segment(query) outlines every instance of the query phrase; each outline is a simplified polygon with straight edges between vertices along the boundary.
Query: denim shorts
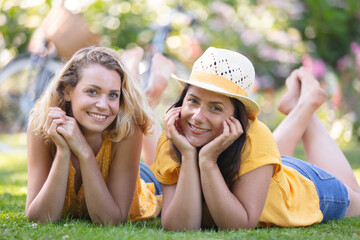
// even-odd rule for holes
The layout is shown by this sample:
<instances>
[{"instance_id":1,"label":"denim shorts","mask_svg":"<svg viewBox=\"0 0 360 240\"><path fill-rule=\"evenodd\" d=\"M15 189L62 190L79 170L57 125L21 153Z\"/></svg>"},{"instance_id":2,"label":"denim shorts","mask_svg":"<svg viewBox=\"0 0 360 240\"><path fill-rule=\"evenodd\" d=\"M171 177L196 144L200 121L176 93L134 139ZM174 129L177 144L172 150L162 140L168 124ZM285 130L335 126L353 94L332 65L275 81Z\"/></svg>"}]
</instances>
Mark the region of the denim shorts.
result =
<instances>
[{"instance_id":1,"label":"denim shorts","mask_svg":"<svg viewBox=\"0 0 360 240\"><path fill-rule=\"evenodd\" d=\"M341 181L331 174L320 168L308 162L300 160L295 158L282 156L282 161L283 165L290 167L296 170L301 174L312 181L316 188L319 198L319 203L321 212L322 210L323 218L322 223L330 220L334 220L344 218L348 209L350 202L347 190L345 186Z\"/></svg>"},{"instance_id":2,"label":"denim shorts","mask_svg":"<svg viewBox=\"0 0 360 240\"><path fill-rule=\"evenodd\" d=\"M140 162L140 178L146 182L147 183L154 183L155 189L155 194L158 195L162 195L162 186L160 182L156 179L154 174L151 171L147 165L142 162Z\"/></svg>"}]
</instances>

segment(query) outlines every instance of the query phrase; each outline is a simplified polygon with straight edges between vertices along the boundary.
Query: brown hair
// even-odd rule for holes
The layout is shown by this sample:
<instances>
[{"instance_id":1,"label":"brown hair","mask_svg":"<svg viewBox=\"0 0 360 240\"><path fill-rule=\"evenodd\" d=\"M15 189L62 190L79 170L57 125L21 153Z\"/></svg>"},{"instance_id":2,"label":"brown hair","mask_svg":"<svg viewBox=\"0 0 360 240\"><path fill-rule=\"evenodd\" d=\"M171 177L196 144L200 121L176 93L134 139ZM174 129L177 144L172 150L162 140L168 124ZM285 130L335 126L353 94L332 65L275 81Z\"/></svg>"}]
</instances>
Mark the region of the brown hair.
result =
<instances>
[{"instance_id":1,"label":"brown hair","mask_svg":"<svg viewBox=\"0 0 360 240\"><path fill-rule=\"evenodd\" d=\"M237 139L225 150L220 154L218 158L217 163L224 179L226 183L229 187L231 189L233 185L233 180L238 176L238 172L240 168L241 160L241 153L245 142L246 136L246 132L248 121L248 116L244 105L238 100L234 98L230 98L231 101L234 107L234 111L233 116L240 121L244 132L241 136ZM183 105L183 101L190 86L188 83L184 88L178 99L170 108L179 107ZM175 151L179 161L181 164L181 154L179 150L172 143L172 146ZM200 151L201 147L197 149Z\"/></svg>"}]
</instances>

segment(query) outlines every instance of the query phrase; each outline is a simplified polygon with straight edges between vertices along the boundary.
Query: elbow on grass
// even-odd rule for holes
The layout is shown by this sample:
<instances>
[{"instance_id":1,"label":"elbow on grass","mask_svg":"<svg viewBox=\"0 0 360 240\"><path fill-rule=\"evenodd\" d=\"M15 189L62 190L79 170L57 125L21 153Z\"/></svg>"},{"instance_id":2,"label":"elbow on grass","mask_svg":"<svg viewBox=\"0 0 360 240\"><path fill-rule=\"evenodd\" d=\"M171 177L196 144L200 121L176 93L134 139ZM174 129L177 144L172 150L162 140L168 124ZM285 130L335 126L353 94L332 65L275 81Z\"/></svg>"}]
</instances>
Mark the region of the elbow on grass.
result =
<instances>
[{"instance_id":1,"label":"elbow on grass","mask_svg":"<svg viewBox=\"0 0 360 240\"><path fill-rule=\"evenodd\" d=\"M163 221L162 222L162 226L164 230L169 231L179 232L186 231L196 231L201 230L201 225L199 224L195 224L191 225L189 224L181 225L169 224Z\"/></svg>"},{"instance_id":2,"label":"elbow on grass","mask_svg":"<svg viewBox=\"0 0 360 240\"><path fill-rule=\"evenodd\" d=\"M52 218L48 216L35 216L31 214L27 213L26 212L26 217L29 222L35 222L40 224L44 224L55 223L57 222L59 218Z\"/></svg>"},{"instance_id":3,"label":"elbow on grass","mask_svg":"<svg viewBox=\"0 0 360 240\"><path fill-rule=\"evenodd\" d=\"M242 224L228 225L218 225L218 229L221 230L225 231L238 230L245 229L243 230L248 230L255 229L257 226L257 222L255 223Z\"/></svg>"},{"instance_id":4,"label":"elbow on grass","mask_svg":"<svg viewBox=\"0 0 360 240\"><path fill-rule=\"evenodd\" d=\"M90 216L91 219L94 224L101 226L110 226L108 225L117 226L123 224L127 222L127 216L125 217L121 216L117 216L110 218L106 218L98 216Z\"/></svg>"}]
</instances>

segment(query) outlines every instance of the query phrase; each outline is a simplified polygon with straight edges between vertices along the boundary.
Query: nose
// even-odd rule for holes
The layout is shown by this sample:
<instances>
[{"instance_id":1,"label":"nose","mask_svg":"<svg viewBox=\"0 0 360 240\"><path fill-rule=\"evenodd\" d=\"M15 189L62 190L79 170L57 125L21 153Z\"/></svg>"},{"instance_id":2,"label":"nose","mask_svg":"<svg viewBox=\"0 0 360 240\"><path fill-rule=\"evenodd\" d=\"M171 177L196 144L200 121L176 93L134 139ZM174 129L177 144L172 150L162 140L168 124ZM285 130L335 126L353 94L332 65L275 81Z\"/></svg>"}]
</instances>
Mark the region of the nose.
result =
<instances>
[{"instance_id":1,"label":"nose","mask_svg":"<svg viewBox=\"0 0 360 240\"><path fill-rule=\"evenodd\" d=\"M106 109L108 106L108 100L106 95L101 95L97 100L95 106L100 109Z\"/></svg>"},{"instance_id":2,"label":"nose","mask_svg":"<svg viewBox=\"0 0 360 240\"><path fill-rule=\"evenodd\" d=\"M206 119L206 115L204 111L203 107L200 107L195 109L193 114L193 118L196 122L200 122L203 123Z\"/></svg>"}]
</instances>

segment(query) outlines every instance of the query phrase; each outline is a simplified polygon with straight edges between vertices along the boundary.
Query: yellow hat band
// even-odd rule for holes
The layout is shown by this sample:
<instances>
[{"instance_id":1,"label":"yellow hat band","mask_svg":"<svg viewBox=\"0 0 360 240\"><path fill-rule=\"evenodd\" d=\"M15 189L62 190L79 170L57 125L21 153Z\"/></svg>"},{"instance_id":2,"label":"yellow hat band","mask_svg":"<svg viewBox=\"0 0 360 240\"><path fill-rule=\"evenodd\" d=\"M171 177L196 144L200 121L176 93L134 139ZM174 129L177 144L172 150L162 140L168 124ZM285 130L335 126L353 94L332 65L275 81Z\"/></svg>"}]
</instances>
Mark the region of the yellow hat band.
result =
<instances>
[{"instance_id":1,"label":"yellow hat band","mask_svg":"<svg viewBox=\"0 0 360 240\"><path fill-rule=\"evenodd\" d=\"M221 88L232 94L241 95L247 97L248 97L248 94L240 87L239 86L228 79L215 74L204 72L195 72L193 71L190 76L189 82L200 82L216 86L217 87Z\"/></svg>"}]
</instances>

